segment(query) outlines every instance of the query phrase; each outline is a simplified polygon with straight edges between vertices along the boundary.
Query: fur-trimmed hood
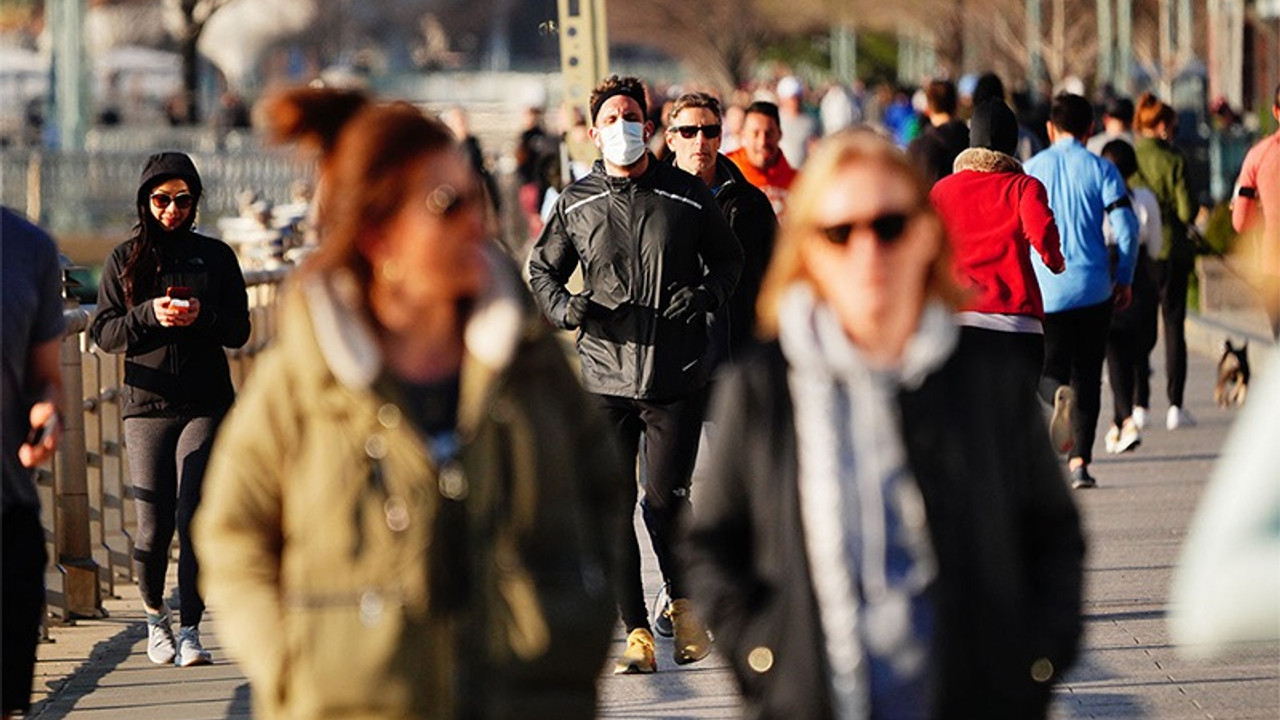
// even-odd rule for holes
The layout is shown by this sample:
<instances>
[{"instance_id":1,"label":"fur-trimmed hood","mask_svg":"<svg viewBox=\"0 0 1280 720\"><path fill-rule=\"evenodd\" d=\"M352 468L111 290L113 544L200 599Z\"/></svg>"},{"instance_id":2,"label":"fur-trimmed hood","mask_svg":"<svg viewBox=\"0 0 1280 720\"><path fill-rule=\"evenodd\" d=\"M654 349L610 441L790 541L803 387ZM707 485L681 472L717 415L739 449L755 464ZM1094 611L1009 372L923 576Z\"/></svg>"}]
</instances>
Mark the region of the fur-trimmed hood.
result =
<instances>
[{"instance_id":1,"label":"fur-trimmed hood","mask_svg":"<svg viewBox=\"0 0 1280 720\"><path fill-rule=\"evenodd\" d=\"M974 147L964 151L955 159L952 170L957 173L966 170L978 172L1009 172L1022 174L1024 171L1021 163L1013 157L997 151L985 148Z\"/></svg>"},{"instance_id":2,"label":"fur-trimmed hood","mask_svg":"<svg viewBox=\"0 0 1280 720\"><path fill-rule=\"evenodd\" d=\"M306 280L303 288L311 318L312 329L328 368L342 384L357 389L371 385L383 369L383 361L373 329L357 308L359 291L351 277L339 273L332 277L313 277ZM518 344L532 333L539 332L542 326L523 301L518 280L496 250L486 248L485 257L489 268L490 282L467 320L464 332L464 343L469 356L491 371L500 371L509 364Z\"/></svg>"}]
</instances>

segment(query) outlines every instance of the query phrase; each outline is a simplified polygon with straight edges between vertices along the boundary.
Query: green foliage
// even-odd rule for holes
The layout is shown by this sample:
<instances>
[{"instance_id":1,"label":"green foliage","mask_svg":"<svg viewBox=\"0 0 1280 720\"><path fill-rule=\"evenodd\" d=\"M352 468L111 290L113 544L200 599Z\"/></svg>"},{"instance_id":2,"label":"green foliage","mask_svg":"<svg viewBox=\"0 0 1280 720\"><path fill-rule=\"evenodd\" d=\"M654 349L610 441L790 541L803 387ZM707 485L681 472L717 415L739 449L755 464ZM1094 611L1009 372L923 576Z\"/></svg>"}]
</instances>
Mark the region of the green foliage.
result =
<instances>
[{"instance_id":1,"label":"green foliage","mask_svg":"<svg viewBox=\"0 0 1280 720\"><path fill-rule=\"evenodd\" d=\"M893 82L897 79L898 45L897 37L894 33L884 32L860 32L858 39L858 52L857 67L858 77L870 86L880 82Z\"/></svg>"},{"instance_id":2,"label":"green foliage","mask_svg":"<svg viewBox=\"0 0 1280 720\"><path fill-rule=\"evenodd\" d=\"M761 49L760 63L763 67L773 63L785 65L809 80L826 80L832 76L832 59L830 35L824 33L786 36L775 39ZM869 85L884 81L891 82L897 77L898 43L896 35L890 32L860 31L857 35L856 47L857 59L857 77Z\"/></svg>"},{"instance_id":3,"label":"green foliage","mask_svg":"<svg viewBox=\"0 0 1280 720\"><path fill-rule=\"evenodd\" d=\"M1230 205L1228 201L1223 201L1213 207L1203 234L1207 244L1215 254L1228 254L1233 250L1238 237L1232 225Z\"/></svg>"}]
</instances>

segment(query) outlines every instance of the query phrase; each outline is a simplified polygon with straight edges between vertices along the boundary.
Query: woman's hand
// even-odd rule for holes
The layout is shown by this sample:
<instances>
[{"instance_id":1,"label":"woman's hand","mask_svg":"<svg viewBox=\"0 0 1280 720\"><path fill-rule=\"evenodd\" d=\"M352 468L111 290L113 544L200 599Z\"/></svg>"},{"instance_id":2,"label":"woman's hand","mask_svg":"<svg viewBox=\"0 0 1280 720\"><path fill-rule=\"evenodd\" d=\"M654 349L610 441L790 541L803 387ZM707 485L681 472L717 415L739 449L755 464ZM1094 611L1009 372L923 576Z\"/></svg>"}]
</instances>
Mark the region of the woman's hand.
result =
<instances>
[{"instance_id":1,"label":"woman's hand","mask_svg":"<svg viewBox=\"0 0 1280 720\"><path fill-rule=\"evenodd\" d=\"M197 319L200 309L200 302L195 298L183 301L177 301L165 296L153 299L153 309L158 322L162 327L183 327L191 325ZM185 301L186 305L181 305Z\"/></svg>"}]
</instances>

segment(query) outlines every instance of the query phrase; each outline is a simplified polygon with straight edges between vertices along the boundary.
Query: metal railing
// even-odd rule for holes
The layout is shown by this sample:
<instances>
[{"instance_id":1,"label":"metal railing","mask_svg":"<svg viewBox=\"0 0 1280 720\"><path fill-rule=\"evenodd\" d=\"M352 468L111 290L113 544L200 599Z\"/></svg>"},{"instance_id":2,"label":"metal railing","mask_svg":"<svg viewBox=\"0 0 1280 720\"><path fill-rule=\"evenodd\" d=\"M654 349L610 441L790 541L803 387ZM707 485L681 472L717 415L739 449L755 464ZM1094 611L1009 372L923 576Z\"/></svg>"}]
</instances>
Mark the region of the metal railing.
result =
<instances>
[{"instance_id":1,"label":"metal railing","mask_svg":"<svg viewBox=\"0 0 1280 720\"><path fill-rule=\"evenodd\" d=\"M63 311L67 326L61 349L64 418L62 437L55 458L37 470L36 478L42 501L42 521L51 562L46 576L48 613L65 624L81 618L106 616L102 598L118 596L117 582L135 582L132 565L133 535L136 524L125 448L122 413L123 356L106 353L92 343L87 332L94 308L70 303ZM277 333L278 296L290 268L246 272L252 331L246 346L228 352L233 382L239 388L248 375L255 359Z\"/></svg>"}]
</instances>

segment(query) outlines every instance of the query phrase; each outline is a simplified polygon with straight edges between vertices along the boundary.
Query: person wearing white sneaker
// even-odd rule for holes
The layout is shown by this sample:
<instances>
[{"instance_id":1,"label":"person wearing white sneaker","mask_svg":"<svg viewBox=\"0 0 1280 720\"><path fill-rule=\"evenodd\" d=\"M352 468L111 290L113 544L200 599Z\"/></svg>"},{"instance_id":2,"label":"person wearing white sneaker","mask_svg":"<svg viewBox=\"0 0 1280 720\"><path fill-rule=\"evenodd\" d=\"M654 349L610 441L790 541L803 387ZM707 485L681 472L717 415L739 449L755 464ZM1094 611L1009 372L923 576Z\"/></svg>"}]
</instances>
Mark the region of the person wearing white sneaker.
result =
<instances>
[{"instance_id":1,"label":"person wearing white sneaker","mask_svg":"<svg viewBox=\"0 0 1280 720\"><path fill-rule=\"evenodd\" d=\"M205 609L199 585L199 565L189 526L201 499L205 469L219 424L236 397L225 350L243 346L249 339L251 323L243 273L231 246L195 231L203 184L193 159L181 152L160 152L147 158L134 196L138 221L130 238L116 247L104 263L96 312L88 332L100 350L127 357L121 413L137 522L132 537L132 559L139 594L149 617L149 658L156 663L172 663L175 653L171 614L164 601L171 546L175 533L178 540L177 579L179 602L175 609L183 626L198 626Z\"/></svg>"},{"instance_id":2,"label":"person wearing white sneaker","mask_svg":"<svg viewBox=\"0 0 1280 720\"><path fill-rule=\"evenodd\" d=\"M148 636L147 655L151 662L158 665L166 665L174 662L176 654L175 640L171 622L171 614L166 606L161 612L157 613L148 608L146 612L148 629Z\"/></svg>"},{"instance_id":3,"label":"person wearing white sneaker","mask_svg":"<svg viewBox=\"0 0 1280 720\"><path fill-rule=\"evenodd\" d=\"M1166 417L1166 428L1169 430L1175 430L1184 427L1188 427L1196 425L1196 421L1190 413L1175 404L1168 409Z\"/></svg>"},{"instance_id":4,"label":"person wearing white sneaker","mask_svg":"<svg viewBox=\"0 0 1280 720\"><path fill-rule=\"evenodd\" d=\"M177 638L177 649L173 662L180 667L211 664L212 659L211 653L204 649L200 641L199 630L197 626L185 626L180 628Z\"/></svg>"},{"instance_id":5,"label":"person wearing white sneaker","mask_svg":"<svg viewBox=\"0 0 1280 720\"><path fill-rule=\"evenodd\" d=\"M1121 425L1112 425L1105 437L1106 452L1113 454L1120 454L1136 448L1141 442L1141 434L1132 418L1126 418Z\"/></svg>"},{"instance_id":6,"label":"person wearing white sneaker","mask_svg":"<svg viewBox=\"0 0 1280 720\"><path fill-rule=\"evenodd\" d=\"M1053 400L1058 388L1067 384L1075 391L1072 412L1073 445L1068 460L1073 488L1095 487L1096 482L1088 471L1100 407L1101 380L1113 307L1121 311L1130 303L1139 242L1139 224L1123 177L1113 164L1089 152L1081 142L1091 134L1092 106L1083 96L1062 93L1052 100L1048 128L1052 146L1026 161L1025 172L1044 183L1058 229L1067 270L1056 275L1037 257L1032 258L1044 303L1045 362L1040 391L1046 402ZM1116 259L1113 268L1103 228L1105 218L1116 233Z\"/></svg>"}]
</instances>

